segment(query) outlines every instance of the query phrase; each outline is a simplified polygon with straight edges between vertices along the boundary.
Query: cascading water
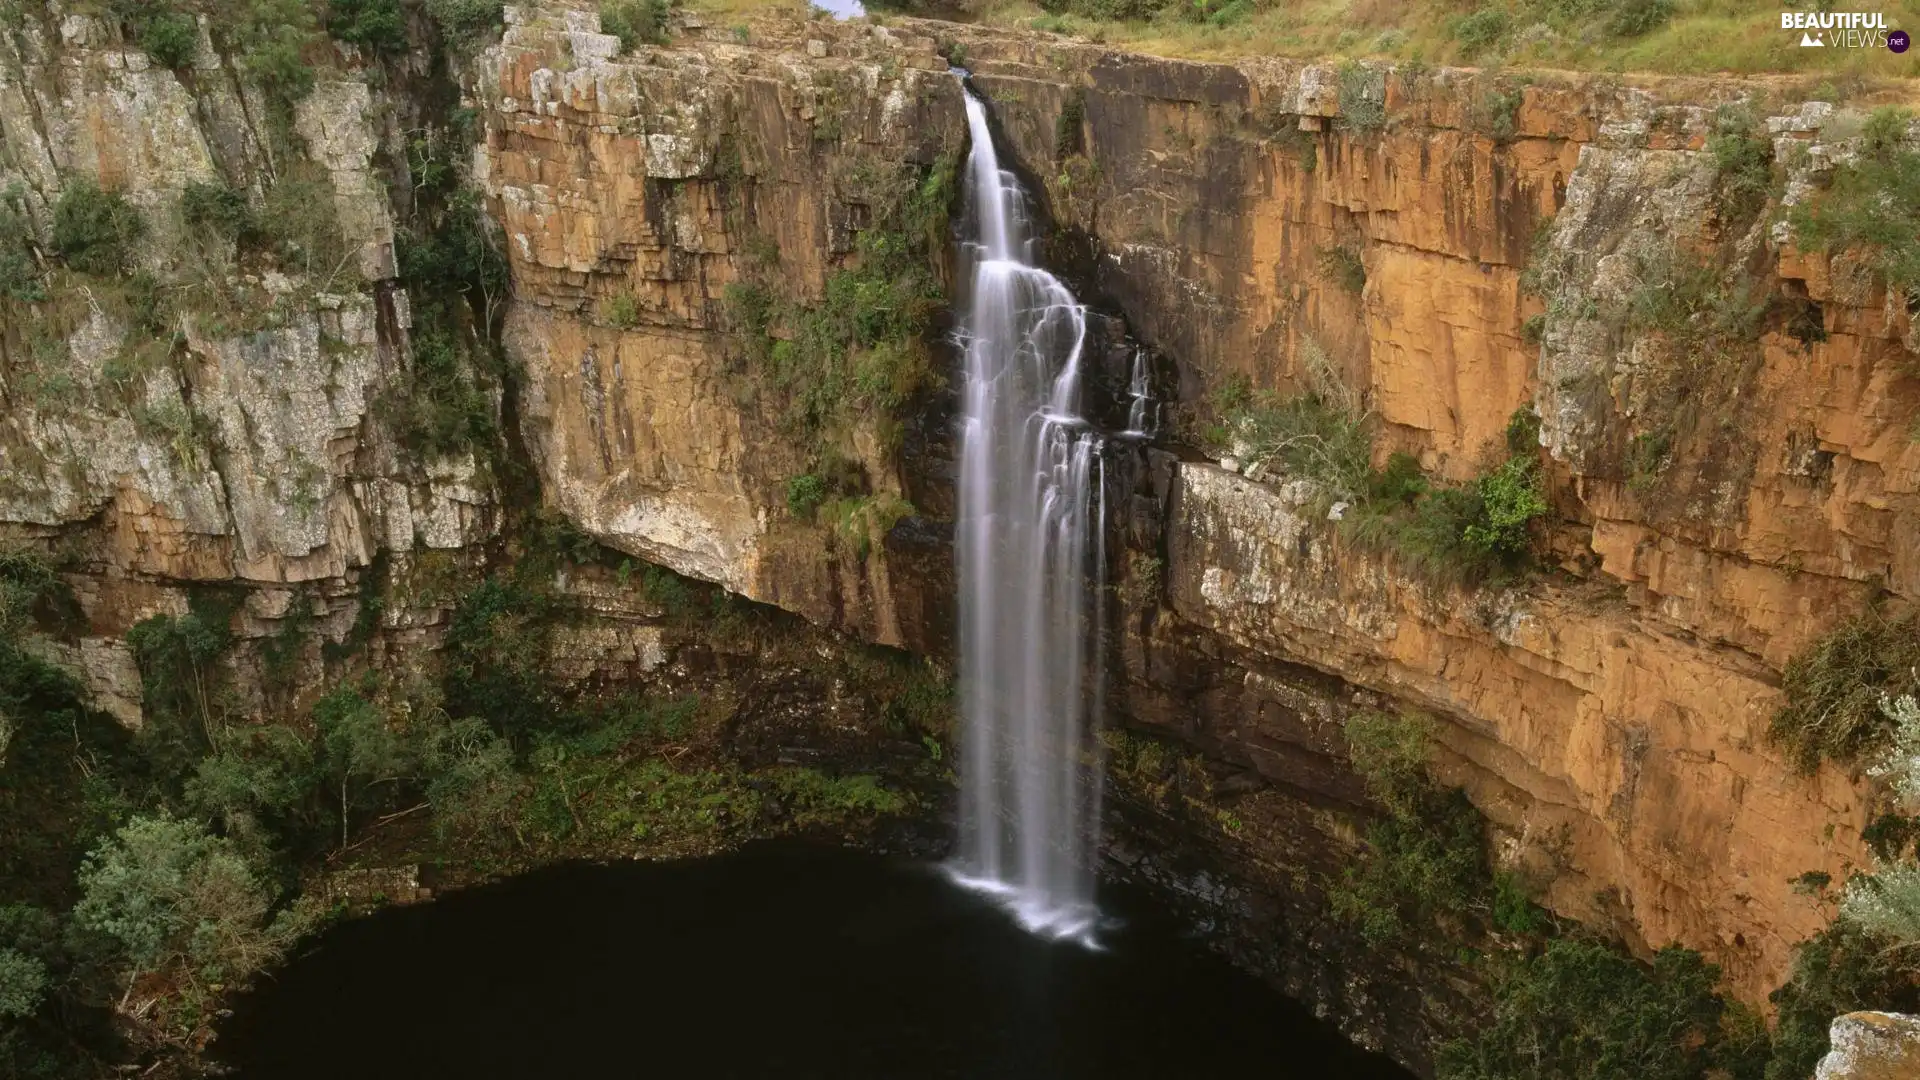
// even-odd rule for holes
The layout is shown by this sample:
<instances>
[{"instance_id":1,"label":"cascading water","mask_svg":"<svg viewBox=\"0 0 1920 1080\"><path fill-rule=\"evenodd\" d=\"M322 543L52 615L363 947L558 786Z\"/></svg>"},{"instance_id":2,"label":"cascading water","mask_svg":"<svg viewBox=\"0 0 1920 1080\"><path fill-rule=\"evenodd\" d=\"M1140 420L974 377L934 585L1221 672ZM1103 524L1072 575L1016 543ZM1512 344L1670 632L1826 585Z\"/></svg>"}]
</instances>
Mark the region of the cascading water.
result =
<instances>
[{"instance_id":1,"label":"cascading water","mask_svg":"<svg viewBox=\"0 0 1920 1080\"><path fill-rule=\"evenodd\" d=\"M1030 931L1088 941L1096 919L1091 861L1097 853L1101 790L1098 748L1088 720L1097 713L1100 681L1087 675L1090 648L1103 614L1090 604L1089 576L1104 577L1101 439L1079 414L1086 311L1059 279L1034 265L1025 193L1000 166L983 105L969 90L965 103L973 142L964 185L976 233L964 251L972 265L970 305L964 322L965 376L957 545L960 597L962 836L957 876L967 884L999 895Z\"/></svg>"}]
</instances>

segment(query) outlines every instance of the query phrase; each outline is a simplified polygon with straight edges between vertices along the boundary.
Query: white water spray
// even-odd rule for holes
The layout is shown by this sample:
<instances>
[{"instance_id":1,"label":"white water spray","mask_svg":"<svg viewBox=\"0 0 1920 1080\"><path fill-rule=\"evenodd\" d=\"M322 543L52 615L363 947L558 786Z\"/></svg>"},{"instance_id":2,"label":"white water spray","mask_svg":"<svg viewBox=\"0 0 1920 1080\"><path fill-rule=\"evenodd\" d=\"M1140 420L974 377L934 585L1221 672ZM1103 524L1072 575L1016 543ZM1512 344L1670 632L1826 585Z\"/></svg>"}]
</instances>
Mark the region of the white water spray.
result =
<instances>
[{"instance_id":1,"label":"white water spray","mask_svg":"<svg viewBox=\"0 0 1920 1080\"><path fill-rule=\"evenodd\" d=\"M1001 169L983 106L969 91L965 102L972 142L965 185L977 233L965 250L972 263L970 306L964 323L965 381L956 555L959 573L963 791L958 878L1001 898L1031 932L1089 941L1097 918L1092 867L1097 851L1101 793L1099 755L1088 718L1098 712L1099 678L1087 674L1102 612L1089 606L1089 579L1104 579L1101 440L1078 412L1087 312L1058 278L1033 265L1030 219L1024 194L1013 176Z\"/></svg>"}]
</instances>

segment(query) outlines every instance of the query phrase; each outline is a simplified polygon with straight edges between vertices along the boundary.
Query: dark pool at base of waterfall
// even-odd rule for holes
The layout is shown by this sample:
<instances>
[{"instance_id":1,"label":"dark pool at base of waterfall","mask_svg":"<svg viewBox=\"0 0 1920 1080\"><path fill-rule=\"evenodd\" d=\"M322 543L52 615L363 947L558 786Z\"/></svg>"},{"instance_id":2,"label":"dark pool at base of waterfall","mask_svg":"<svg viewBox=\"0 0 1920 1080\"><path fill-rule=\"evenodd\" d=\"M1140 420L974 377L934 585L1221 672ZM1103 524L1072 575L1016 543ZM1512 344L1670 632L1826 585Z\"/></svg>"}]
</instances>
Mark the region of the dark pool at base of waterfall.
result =
<instances>
[{"instance_id":1,"label":"dark pool at base of waterfall","mask_svg":"<svg viewBox=\"0 0 1920 1080\"><path fill-rule=\"evenodd\" d=\"M561 866L338 924L238 1002L213 1048L214 1055L253 1080L424 1078L920 1078L999 1080L1136 1077L1406 1078L1390 1061L1357 1050L1299 1006L1187 939L1150 908L1105 894L1123 912L1097 950L1032 938L989 901L955 886L933 865L802 844L769 842L722 857L681 862Z\"/></svg>"}]
</instances>

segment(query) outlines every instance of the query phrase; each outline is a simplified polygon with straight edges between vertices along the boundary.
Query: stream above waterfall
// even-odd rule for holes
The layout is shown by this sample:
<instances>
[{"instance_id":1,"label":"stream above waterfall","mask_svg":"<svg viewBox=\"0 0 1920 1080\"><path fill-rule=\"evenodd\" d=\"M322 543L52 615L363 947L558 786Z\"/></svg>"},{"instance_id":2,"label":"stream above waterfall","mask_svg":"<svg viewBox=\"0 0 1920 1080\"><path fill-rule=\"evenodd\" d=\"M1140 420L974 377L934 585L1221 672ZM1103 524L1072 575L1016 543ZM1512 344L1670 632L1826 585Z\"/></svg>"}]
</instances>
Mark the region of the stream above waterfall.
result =
<instances>
[{"instance_id":1,"label":"stream above waterfall","mask_svg":"<svg viewBox=\"0 0 1920 1080\"><path fill-rule=\"evenodd\" d=\"M1030 935L992 901L951 885L937 866L794 842L774 842L702 861L560 866L341 923L238 1001L212 1050L248 1078L520 1078L678 1076L713 1078L871 1077L1000 1080L1136 1077L1406 1078L1396 1065L1357 1050L1298 1006L1180 935L1148 905L1119 890L1102 907L1122 917L1095 951Z\"/></svg>"}]
</instances>

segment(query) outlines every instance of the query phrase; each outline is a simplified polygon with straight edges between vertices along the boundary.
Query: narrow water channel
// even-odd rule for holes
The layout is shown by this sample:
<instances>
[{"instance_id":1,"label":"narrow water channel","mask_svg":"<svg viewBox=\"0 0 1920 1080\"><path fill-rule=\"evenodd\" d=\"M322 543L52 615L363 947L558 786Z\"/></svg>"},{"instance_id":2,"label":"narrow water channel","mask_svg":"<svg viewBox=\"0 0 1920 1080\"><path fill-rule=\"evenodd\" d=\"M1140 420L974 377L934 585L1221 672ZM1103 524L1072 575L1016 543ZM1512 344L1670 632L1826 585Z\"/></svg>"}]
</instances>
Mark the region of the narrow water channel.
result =
<instances>
[{"instance_id":1,"label":"narrow water channel","mask_svg":"<svg viewBox=\"0 0 1920 1080\"><path fill-rule=\"evenodd\" d=\"M1118 892L1102 902L1122 923L1102 932L1099 951L1030 935L992 901L954 886L937 866L808 845L778 842L703 861L562 866L340 924L237 1003L213 1050L247 1079L520 1078L965 1078L969 1080L1214 1077L1407 1079L1392 1063L1357 1050L1292 1002L1178 935L1151 910Z\"/></svg>"}]
</instances>

